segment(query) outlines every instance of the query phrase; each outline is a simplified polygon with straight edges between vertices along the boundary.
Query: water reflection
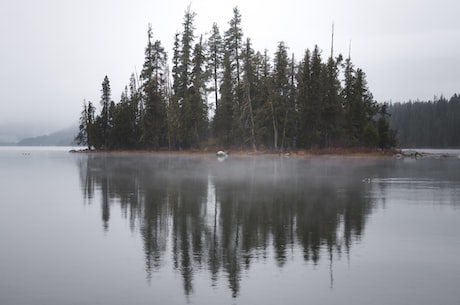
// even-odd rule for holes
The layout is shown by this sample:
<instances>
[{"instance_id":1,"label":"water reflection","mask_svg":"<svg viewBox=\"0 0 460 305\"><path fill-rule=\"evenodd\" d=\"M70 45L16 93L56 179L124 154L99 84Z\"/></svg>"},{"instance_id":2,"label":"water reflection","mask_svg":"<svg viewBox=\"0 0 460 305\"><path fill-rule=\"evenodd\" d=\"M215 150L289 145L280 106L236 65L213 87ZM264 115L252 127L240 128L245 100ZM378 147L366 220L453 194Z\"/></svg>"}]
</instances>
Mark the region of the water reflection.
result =
<instances>
[{"instance_id":1,"label":"water reflection","mask_svg":"<svg viewBox=\"0 0 460 305\"><path fill-rule=\"evenodd\" d=\"M193 294L193 279L196 272L208 271L214 286L221 277L227 278L234 298L239 294L242 271L250 269L253 262L266 260L270 255L274 256L279 267L283 267L294 249L300 249L305 262L316 264L324 256L332 264L334 257L348 254L354 242L359 241L364 231L367 219L375 206L373 196L363 196L367 186L362 181L363 177L369 177L371 167L364 160L348 160L344 166L344 160L326 159L318 160L271 158L230 158L222 163L210 157L154 156L147 155L91 155L79 161L81 186L87 204L100 200L103 229L110 230L111 209L119 205L125 218L129 220L131 229L141 233L145 255L145 267L148 280L164 266L164 262L172 257L173 266L182 276L185 295ZM331 285L333 280L331 268Z\"/></svg>"},{"instance_id":2,"label":"water reflection","mask_svg":"<svg viewBox=\"0 0 460 305\"><path fill-rule=\"evenodd\" d=\"M387 165L393 163L392 166L387 166L385 170L381 170L376 173L371 173L370 177L364 180L373 196L380 201L385 202L387 197L398 200L399 199L411 199L407 202L412 202L418 204L449 205L455 207L459 207L460 186L460 163L457 158L425 159L419 160L412 158L408 158L400 161L386 162Z\"/></svg>"}]
</instances>

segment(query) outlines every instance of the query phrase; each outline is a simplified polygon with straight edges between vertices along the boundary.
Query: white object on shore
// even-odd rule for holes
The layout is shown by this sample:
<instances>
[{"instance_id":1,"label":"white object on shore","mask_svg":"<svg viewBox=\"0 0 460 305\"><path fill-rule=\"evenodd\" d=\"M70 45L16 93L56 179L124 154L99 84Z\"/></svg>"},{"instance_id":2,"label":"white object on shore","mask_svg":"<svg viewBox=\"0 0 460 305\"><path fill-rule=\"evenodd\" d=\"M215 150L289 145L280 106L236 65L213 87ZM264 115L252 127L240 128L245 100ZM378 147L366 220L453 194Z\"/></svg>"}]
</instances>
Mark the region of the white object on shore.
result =
<instances>
[{"instance_id":1,"label":"white object on shore","mask_svg":"<svg viewBox=\"0 0 460 305\"><path fill-rule=\"evenodd\" d=\"M218 159L218 161L222 162L223 161L228 158L228 154L226 152L222 151L218 151L216 154L216 155Z\"/></svg>"}]
</instances>

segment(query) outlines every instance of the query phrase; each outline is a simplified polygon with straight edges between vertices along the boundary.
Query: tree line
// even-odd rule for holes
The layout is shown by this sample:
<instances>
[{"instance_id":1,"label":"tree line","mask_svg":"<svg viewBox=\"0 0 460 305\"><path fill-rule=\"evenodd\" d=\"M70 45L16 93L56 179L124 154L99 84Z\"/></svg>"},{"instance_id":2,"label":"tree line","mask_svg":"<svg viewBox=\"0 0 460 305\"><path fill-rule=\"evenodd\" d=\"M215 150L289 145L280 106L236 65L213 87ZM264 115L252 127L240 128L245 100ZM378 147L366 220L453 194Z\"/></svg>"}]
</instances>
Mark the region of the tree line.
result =
<instances>
[{"instance_id":1,"label":"tree line","mask_svg":"<svg viewBox=\"0 0 460 305\"><path fill-rule=\"evenodd\" d=\"M112 100L109 77L105 77L102 83L100 106L100 112L96 114L96 106L92 101L85 102L80 118L80 130L75 140L91 149L163 149L175 150L208 147L214 147L280 151L299 148L358 147L379 147L383 149L396 146L395 131L390 128L386 104L377 104L368 87L364 70L355 67L349 55L346 59L341 55L334 56L332 47L330 56L325 60L318 45L311 51L307 49L302 59L297 61L294 54L290 55L284 42L279 42L272 59L266 50L262 52L253 50L251 38L244 38L240 11L236 8L225 32L221 33L217 23L213 24L209 37L195 35L194 21L196 14L189 7L184 14L182 32L176 33L172 53L172 67L168 65L167 53L159 40L154 40L151 25L148 29L144 63L139 78L133 73L117 104Z\"/></svg>"},{"instance_id":2,"label":"tree line","mask_svg":"<svg viewBox=\"0 0 460 305\"><path fill-rule=\"evenodd\" d=\"M439 98L434 98L433 101L420 101L390 104L388 110L392 115L390 118L390 126L398 131L398 142L401 147L412 148L428 147L437 148L456 148L460 147L460 95L454 94L449 100L442 96Z\"/></svg>"}]
</instances>

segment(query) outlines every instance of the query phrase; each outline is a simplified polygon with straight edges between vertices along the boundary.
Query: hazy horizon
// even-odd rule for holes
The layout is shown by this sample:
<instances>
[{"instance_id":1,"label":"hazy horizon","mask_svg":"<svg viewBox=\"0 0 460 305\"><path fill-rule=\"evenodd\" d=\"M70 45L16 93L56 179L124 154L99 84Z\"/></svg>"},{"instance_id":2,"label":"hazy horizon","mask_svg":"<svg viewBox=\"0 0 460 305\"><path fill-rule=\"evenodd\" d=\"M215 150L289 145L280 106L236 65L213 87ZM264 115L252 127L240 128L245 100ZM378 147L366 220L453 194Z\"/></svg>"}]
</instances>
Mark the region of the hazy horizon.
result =
<instances>
[{"instance_id":1,"label":"hazy horizon","mask_svg":"<svg viewBox=\"0 0 460 305\"><path fill-rule=\"evenodd\" d=\"M366 73L369 88L377 102L391 101L428 100L441 95L448 98L459 91L460 49L460 23L456 15L460 8L460 1L442 0L437 2L403 1L347 1L329 0L316 3L297 0L278 2L236 0L228 2L219 2L207 0L164 2L160 3L144 0L136 2L89 1L85 0L73 3L51 0L39 1L7 1L0 2L0 33L2 40L0 51L0 81L2 88L0 126L30 125L32 133L52 132L77 122L85 99L99 106L102 80L106 74L110 80L113 100L117 103L132 73L140 73L144 59L144 49L146 45L148 24L152 23L153 39L161 41L171 61L174 34L183 30L182 21L188 4L195 13L196 40L202 33L206 39L215 21L222 35L228 28L228 23L232 16L232 9L237 6L241 13L244 38L250 38L256 51L267 49L271 59L279 41L284 41L289 53L294 53L298 62L307 48L311 50L318 44L324 59L330 55L331 41L331 28L334 23L334 54L348 55L351 41L351 57L354 64ZM11 127L2 127L0 134L11 136Z\"/></svg>"},{"instance_id":2,"label":"hazy horizon","mask_svg":"<svg viewBox=\"0 0 460 305\"><path fill-rule=\"evenodd\" d=\"M0 144L15 144L23 139L47 135L72 127L77 128L78 124L77 120L74 122L69 122L68 124L64 125L58 123L48 122L22 122L0 123Z\"/></svg>"}]
</instances>

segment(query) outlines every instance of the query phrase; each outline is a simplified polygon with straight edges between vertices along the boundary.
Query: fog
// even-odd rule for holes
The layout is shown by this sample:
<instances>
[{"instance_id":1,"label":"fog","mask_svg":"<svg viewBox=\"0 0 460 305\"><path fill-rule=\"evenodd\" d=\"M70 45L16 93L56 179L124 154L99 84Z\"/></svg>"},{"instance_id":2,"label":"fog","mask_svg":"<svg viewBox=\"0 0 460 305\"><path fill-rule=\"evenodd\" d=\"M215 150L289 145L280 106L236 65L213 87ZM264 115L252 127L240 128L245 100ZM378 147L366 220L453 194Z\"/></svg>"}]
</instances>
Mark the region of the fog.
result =
<instances>
[{"instance_id":1,"label":"fog","mask_svg":"<svg viewBox=\"0 0 460 305\"><path fill-rule=\"evenodd\" d=\"M353 304L360 300L375 300L375 304L396 304L403 299L412 304L455 304L458 299L459 208L460 164L458 158L388 158L259 156L232 154L221 163L214 154L100 153L69 153L65 148L9 148L0 148L1 183L9 186L2 192L2 212L0 216L0 239L2 243L0 254L0 304L57 304L128 304L132 299L139 303L184 304L253 304L256 299L262 304L304 304L306 300L316 304ZM413 282L420 290L413 294Z\"/></svg>"},{"instance_id":2,"label":"fog","mask_svg":"<svg viewBox=\"0 0 460 305\"><path fill-rule=\"evenodd\" d=\"M6 123L0 122L0 144L14 144L18 142L23 139L45 135L67 128L73 125L77 126L77 121L68 123L61 123L50 121L36 121L32 119L29 121L21 121Z\"/></svg>"},{"instance_id":3,"label":"fog","mask_svg":"<svg viewBox=\"0 0 460 305\"><path fill-rule=\"evenodd\" d=\"M67 127L77 121L85 98L98 105L102 80L106 74L111 80L113 101L117 102L131 74L142 70L148 23L152 24L155 39L161 40L171 60L174 34L181 31L183 14L190 1L153 2L144 0L135 2L91 1L65 2L52 0L38 1L31 0L17 1L6 0L0 2L0 34L2 41L0 52L0 82L2 86L0 121L2 141L21 138L23 134L10 124L19 124L30 131L26 137ZM458 91L460 63L457 59L460 49L460 24L456 13L460 10L460 2L455 0L427 1L347 1L329 0L316 3L294 0L280 2L246 1L219 2L207 0L191 1L191 9L197 13L195 21L197 36L208 33L215 21L223 34L227 29L233 7L238 6L242 16L242 26L245 37L251 38L255 50L263 52L266 48L272 58L278 41L283 41L299 61L307 48L313 49L316 43L323 51L323 57L329 56L331 41L331 24L335 24L334 53L348 55L351 41L351 56L354 64L366 73L370 90L377 101L402 101L419 99L426 100L441 94L449 97Z\"/></svg>"}]
</instances>

